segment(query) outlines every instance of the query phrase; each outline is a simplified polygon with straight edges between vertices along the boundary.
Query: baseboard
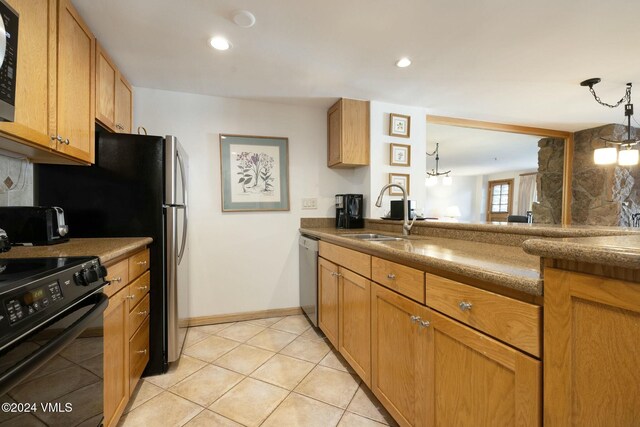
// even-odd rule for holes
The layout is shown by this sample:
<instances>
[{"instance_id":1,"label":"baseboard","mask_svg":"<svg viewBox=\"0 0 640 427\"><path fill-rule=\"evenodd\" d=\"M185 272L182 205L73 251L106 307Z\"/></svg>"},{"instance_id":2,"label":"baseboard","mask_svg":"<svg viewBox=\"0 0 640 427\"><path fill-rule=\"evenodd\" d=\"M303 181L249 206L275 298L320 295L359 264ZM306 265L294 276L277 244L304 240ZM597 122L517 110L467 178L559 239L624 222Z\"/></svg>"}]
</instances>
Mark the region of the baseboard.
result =
<instances>
[{"instance_id":1,"label":"baseboard","mask_svg":"<svg viewBox=\"0 0 640 427\"><path fill-rule=\"evenodd\" d=\"M278 317L302 314L303 312L301 307L289 307L291 308L274 309L258 311L247 312L226 314L188 318L180 322L180 327L191 326L200 326L223 323L235 322L274 317Z\"/></svg>"}]
</instances>

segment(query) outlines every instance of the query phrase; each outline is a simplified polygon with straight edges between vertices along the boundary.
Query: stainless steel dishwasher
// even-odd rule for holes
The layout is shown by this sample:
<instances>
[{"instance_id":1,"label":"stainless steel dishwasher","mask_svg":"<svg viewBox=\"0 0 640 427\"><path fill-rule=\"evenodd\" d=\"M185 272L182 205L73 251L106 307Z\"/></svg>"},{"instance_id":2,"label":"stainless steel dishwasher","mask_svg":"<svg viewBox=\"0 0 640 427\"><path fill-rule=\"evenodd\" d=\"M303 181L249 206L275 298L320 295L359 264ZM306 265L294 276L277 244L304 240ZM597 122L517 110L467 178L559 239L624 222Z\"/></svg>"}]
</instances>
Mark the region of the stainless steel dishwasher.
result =
<instances>
[{"instance_id":1,"label":"stainless steel dishwasher","mask_svg":"<svg viewBox=\"0 0 640 427\"><path fill-rule=\"evenodd\" d=\"M318 256L318 239L309 236L301 235L299 238L299 282L300 306L314 326L318 327L318 314L317 310L318 290L317 282Z\"/></svg>"}]
</instances>

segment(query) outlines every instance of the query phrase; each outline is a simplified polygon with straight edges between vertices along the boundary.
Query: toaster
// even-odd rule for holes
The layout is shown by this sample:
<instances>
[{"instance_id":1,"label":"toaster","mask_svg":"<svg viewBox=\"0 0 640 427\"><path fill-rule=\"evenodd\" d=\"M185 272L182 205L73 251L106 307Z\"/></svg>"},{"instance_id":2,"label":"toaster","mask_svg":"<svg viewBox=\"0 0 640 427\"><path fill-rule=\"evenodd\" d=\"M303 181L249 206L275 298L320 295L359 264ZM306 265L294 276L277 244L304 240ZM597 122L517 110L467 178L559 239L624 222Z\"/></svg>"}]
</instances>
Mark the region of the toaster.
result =
<instances>
[{"instance_id":1,"label":"toaster","mask_svg":"<svg viewBox=\"0 0 640 427\"><path fill-rule=\"evenodd\" d=\"M69 240L68 233L68 227L65 222L64 212L62 208L58 207L28 207L0 207L0 228L4 229L12 245L26 245L28 246L49 245L65 242Z\"/></svg>"}]
</instances>

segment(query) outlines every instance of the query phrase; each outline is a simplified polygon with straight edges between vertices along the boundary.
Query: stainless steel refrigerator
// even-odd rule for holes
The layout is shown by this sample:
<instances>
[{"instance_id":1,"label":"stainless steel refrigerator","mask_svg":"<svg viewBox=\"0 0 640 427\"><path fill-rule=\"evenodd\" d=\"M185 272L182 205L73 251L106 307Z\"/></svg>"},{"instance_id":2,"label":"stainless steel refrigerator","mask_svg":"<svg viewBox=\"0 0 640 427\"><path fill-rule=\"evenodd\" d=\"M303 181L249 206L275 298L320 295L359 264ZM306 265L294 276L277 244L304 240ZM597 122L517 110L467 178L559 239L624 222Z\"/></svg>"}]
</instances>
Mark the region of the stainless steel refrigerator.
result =
<instances>
[{"instance_id":1,"label":"stainless steel refrigerator","mask_svg":"<svg viewBox=\"0 0 640 427\"><path fill-rule=\"evenodd\" d=\"M98 237L153 237L150 249L151 292L150 303L150 361L146 371L148 375L166 372L169 363L179 359L186 333L186 320L189 316L188 299L188 157L176 137L99 133L96 137L96 163L92 166L35 165L34 170L34 191L36 204L63 207L71 238Z\"/></svg>"}]
</instances>

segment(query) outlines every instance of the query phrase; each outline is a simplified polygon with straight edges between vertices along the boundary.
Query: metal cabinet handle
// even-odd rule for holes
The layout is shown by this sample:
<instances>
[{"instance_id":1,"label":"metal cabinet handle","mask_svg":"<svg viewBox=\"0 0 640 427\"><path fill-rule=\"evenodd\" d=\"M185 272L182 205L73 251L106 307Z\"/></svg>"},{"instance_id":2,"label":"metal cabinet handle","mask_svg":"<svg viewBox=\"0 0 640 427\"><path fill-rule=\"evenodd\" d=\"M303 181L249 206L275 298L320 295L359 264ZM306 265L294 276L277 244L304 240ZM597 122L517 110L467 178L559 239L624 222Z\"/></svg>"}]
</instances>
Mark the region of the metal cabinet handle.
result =
<instances>
[{"instance_id":1,"label":"metal cabinet handle","mask_svg":"<svg viewBox=\"0 0 640 427\"><path fill-rule=\"evenodd\" d=\"M127 295L125 298L133 300L131 299L135 299L135 295Z\"/></svg>"},{"instance_id":2,"label":"metal cabinet handle","mask_svg":"<svg viewBox=\"0 0 640 427\"><path fill-rule=\"evenodd\" d=\"M147 263L147 261L141 261L137 262L137 265L146 265Z\"/></svg>"},{"instance_id":3,"label":"metal cabinet handle","mask_svg":"<svg viewBox=\"0 0 640 427\"><path fill-rule=\"evenodd\" d=\"M141 311L137 313L138 315L142 316L146 316L148 313L148 311L144 310L145 311Z\"/></svg>"},{"instance_id":4,"label":"metal cabinet handle","mask_svg":"<svg viewBox=\"0 0 640 427\"><path fill-rule=\"evenodd\" d=\"M392 273L390 273L386 276L390 279L393 280L396 278L396 275Z\"/></svg>"},{"instance_id":5,"label":"metal cabinet handle","mask_svg":"<svg viewBox=\"0 0 640 427\"><path fill-rule=\"evenodd\" d=\"M145 291L148 289L148 286L144 285L146 286L141 286L137 288L138 290Z\"/></svg>"},{"instance_id":6,"label":"metal cabinet handle","mask_svg":"<svg viewBox=\"0 0 640 427\"><path fill-rule=\"evenodd\" d=\"M472 303L471 302L461 301L458 305L462 312L463 311L470 311L472 307Z\"/></svg>"},{"instance_id":7,"label":"metal cabinet handle","mask_svg":"<svg viewBox=\"0 0 640 427\"><path fill-rule=\"evenodd\" d=\"M343 275L341 273L335 272L331 272L331 275L334 277L342 277Z\"/></svg>"},{"instance_id":8,"label":"metal cabinet handle","mask_svg":"<svg viewBox=\"0 0 640 427\"><path fill-rule=\"evenodd\" d=\"M424 328L428 327L430 326L430 322L429 321L421 320L420 319L419 327Z\"/></svg>"},{"instance_id":9,"label":"metal cabinet handle","mask_svg":"<svg viewBox=\"0 0 640 427\"><path fill-rule=\"evenodd\" d=\"M117 277L115 278L109 279L109 281L114 282L121 282L122 280L122 278L121 277Z\"/></svg>"},{"instance_id":10,"label":"metal cabinet handle","mask_svg":"<svg viewBox=\"0 0 640 427\"><path fill-rule=\"evenodd\" d=\"M410 317L410 321L413 323L415 323L421 320L422 319L418 316L413 315Z\"/></svg>"},{"instance_id":11,"label":"metal cabinet handle","mask_svg":"<svg viewBox=\"0 0 640 427\"><path fill-rule=\"evenodd\" d=\"M65 139L63 143L67 145L71 144L70 143L70 141L67 137L67 139Z\"/></svg>"},{"instance_id":12,"label":"metal cabinet handle","mask_svg":"<svg viewBox=\"0 0 640 427\"><path fill-rule=\"evenodd\" d=\"M138 354L142 354L146 355L147 353L147 349L143 349L145 350L141 350L134 352Z\"/></svg>"},{"instance_id":13,"label":"metal cabinet handle","mask_svg":"<svg viewBox=\"0 0 640 427\"><path fill-rule=\"evenodd\" d=\"M51 138L51 140L62 142L62 137L59 135L53 135L49 138Z\"/></svg>"}]
</instances>

